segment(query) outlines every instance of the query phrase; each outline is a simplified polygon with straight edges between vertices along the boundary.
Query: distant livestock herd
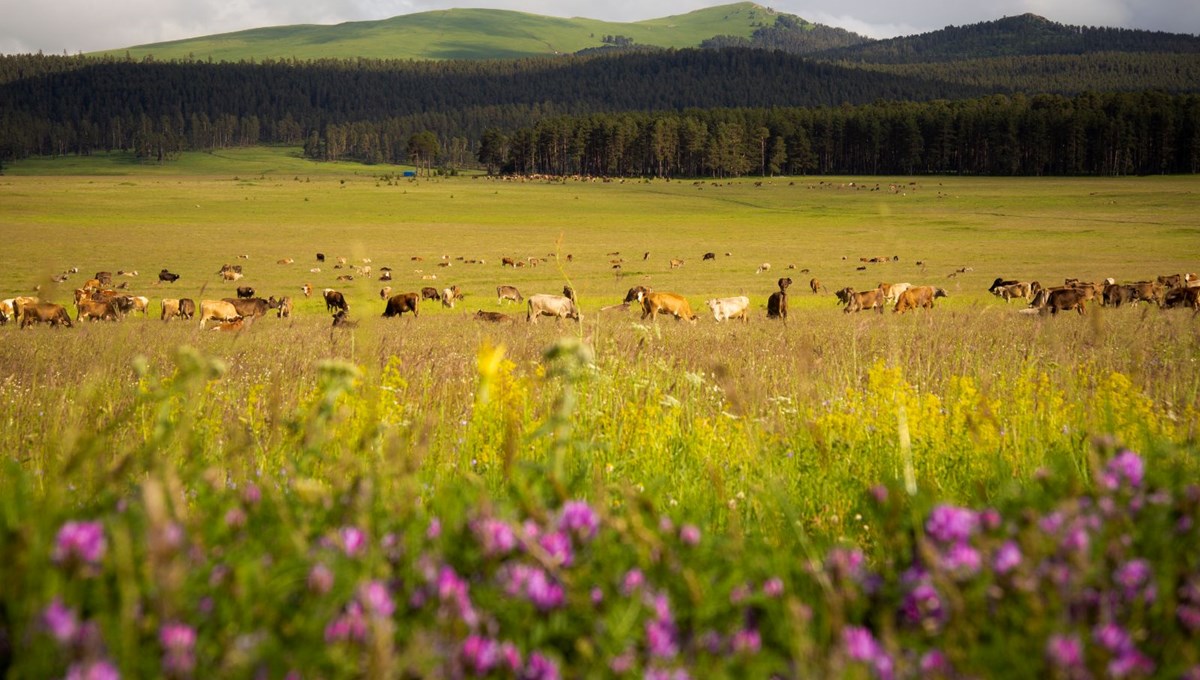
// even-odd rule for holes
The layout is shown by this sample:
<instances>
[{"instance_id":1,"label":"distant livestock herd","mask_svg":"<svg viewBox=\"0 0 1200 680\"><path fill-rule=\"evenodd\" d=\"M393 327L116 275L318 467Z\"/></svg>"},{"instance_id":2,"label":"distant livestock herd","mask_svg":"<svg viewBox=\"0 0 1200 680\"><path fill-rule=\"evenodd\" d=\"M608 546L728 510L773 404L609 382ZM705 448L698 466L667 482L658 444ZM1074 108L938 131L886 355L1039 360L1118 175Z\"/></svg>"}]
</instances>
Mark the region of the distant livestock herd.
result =
<instances>
[{"instance_id":1,"label":"distant livestock herd","mask_svg":"<svg viewBox=\"0 0 1200 680\"><path fill-rule=\"evenodd\" d=\"M1098 283L1067 279L1062 286L1044 287L1037 282L997 278L987 290L1007 302L1018 298L1027 302L1024 314L1052 314L1073 310L1083 315L1089 302L1112 307L1145 302L1164 308L1185 307L1200 311L1200 277L1191 272L1120 285L1110 278ZM199 327L238 331L273 309L279 318L290 317L293 305L292 297L257 297L253 286L237 286L236 297L200 300L199 304L188 298L162 298L160 304L162 320L199 318ZM880 314L889 306L894 313L933 308L937 299L949 296L942 287L904 283L882 283L866 291L844 286L833 294L846 313L873 310ZM74 292L75 320L118 320L133 312L148 316L149 298L121 293L125 283L112 287L113 273L101 271ZM536 294L525 298L515 286L501 285L496 287L497 304L524 302L526 322L535 323L543 316L581 321L574 290L567 285L561 294ZM630 288L622 302L601 308L601 312L640 306L642 319L657 319L661 314L692 322L698 319L685 296L639 285ZM21 328L36 324L73 326L66 307L26 295L0 301L0 324L15 320ZM427 299L452 309L465 295L457 285L441 289L428 286L419 291L392 294L392 286L384 286L378 293L384 304L383 317L418 316L420 302ZM750 321L750 298L743 296L706 299L705 304L716 322L732 320ZM328 287L321 292L335 327L355 327L349 316L349 305L343 293ZM768 319L788 319L788 291L793 279L786 277L777 280L778 289L768 297L766 308ZM482 321L501 323L517 321L513 315L481 310L474 317ZM243 277L242 266L225 264L217 273L225 282L237 281ZM157 276L160 283L174 283L180 277L164 268ZM815 277L808 283L813 295L827 291L824 285ZM308 283L300 289L305 297L311 297L315 289ZM380 281L391 282L391 270L384 266ZM769 272L770 263L763 263L755 273ZM117 276L137 277L137 272L120 271ZM370 266L358 267L359 274L370 275ZM515 266L510 258L503 258L501 266ZM74 269L54 279L63 282ZM705 253L703 260L716 258L714 253ZM672 269L681 265L682 261L671 260ZM338 258L340 269L346 258Z\"/></svg>"}]
</instances>

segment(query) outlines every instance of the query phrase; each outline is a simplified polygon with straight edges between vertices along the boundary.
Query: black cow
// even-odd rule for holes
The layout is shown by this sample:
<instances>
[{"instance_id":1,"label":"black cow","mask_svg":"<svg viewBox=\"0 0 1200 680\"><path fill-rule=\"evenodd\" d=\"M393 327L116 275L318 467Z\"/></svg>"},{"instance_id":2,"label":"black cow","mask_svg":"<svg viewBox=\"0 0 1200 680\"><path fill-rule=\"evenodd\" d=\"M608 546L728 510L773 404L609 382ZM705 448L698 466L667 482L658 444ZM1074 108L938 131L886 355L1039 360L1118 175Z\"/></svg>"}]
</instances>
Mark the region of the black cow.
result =
<instances>
[{"instance_id":1,"label":"black cow","mask_svg":"<svg viewBox=\"0 0 1200 680\"><path fill-rule=\"evenodd\" d=\"M160 282L173 283L179 279L180 275L169 272L168 269L164 268L158 273L158 279Z\"/></svg>"},{"instance_id":2,"label":"black cow","mask_svg":"<svg viewBox=\"0 0 1200 680\"><path fill-rule=\"evenodd\" d=\"M335 310L339 310L348 311L348 304L341 292L331 289L325 289L323 293L327 306L327 312L331 312Z\"/></svg>"}]
</instances>

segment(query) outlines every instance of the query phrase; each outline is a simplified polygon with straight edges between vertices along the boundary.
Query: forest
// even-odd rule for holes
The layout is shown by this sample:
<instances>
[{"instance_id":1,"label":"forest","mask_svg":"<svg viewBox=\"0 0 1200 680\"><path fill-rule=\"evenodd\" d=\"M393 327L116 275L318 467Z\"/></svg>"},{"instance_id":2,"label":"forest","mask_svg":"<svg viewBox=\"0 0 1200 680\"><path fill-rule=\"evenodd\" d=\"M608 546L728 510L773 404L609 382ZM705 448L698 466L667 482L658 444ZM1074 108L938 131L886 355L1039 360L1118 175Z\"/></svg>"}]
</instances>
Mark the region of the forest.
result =
<instances>
[{"instance_id":1,"label":"forest","mask_svg":"<svg viewBox=\"0 0 1200 680\"><path fill-rule=\"evenodd\" d=\"M417 165L433 172L485 167L489 172L686 177L797 174L1111 175L1197 172L1200 167L1200 54L1131 51L1014 55L919 64L815 59L779 50L728 47L716 49L636 50L557 58L481 61L301 60L225 63L34 55L0 57L0 164L29 156L128 151L144 162L166 163L182 152L268 144L301 146L310 159Z\"/></svg>"}]
</instances>

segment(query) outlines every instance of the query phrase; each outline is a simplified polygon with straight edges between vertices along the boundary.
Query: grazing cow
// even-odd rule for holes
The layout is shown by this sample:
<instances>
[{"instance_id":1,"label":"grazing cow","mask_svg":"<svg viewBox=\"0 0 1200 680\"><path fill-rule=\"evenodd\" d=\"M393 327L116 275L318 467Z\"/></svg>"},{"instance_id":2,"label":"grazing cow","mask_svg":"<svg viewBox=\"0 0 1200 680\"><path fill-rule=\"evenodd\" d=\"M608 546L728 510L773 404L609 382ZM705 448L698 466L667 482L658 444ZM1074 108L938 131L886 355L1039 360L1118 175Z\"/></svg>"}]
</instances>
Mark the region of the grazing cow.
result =
<instances>
[{"instance_id":1,"label":"grazing cow","mask_svg":"<svg viewBox=\"0 0 1200 680\"><path fill-rule=\"evenodd\" d=\"M1200 311L1200 287L1186 286L1173 288L1166 294L1163 304L1163 308L1188 307Z\"/></svg>"},{"instance_id":2,"label":"grazing cow","mask_svg":"<svg viewBox=\"0 0 1200 680\"><path fill-rule=\"evenodd\" d=\"M810 288L813 294L818 294L821 290L826 290L822 283L816 278L812 278L810 281Z\"/></svg>"},{"instance_id":3,"label":"grazing cow","mask_svg":"<svg viewBox=\"0 0 1200 680\"><path fill-rule=\"evenodd\" d=\"M495 323L515 323L516 318L510 315L498 312L478 310L474 318L477 320Z\"/></svg>"},{"instance_id":4,"label":"grazing cow","mask_svg":"<svg viewBox=\"0 0 1200 680\"><path fill-rule=\"evenodd\" d=\"M508 257L502 257L501 266L505 266L516 267L516 262L514 258Z\"/></svg>"},{"instance_id":5,"label":"grazing cow","mask_svg":"<svg viewBox=\"0 0 1200 680\"><path fill-rule=\"evenodd\" d=\"M692 311L686 298L678 294L669 292L651 292L640 295L643 312L641 319L652 317L656 321L659 314L666 314L674 316L678 320L687 320L693 323L697 321L697 317Z\"/></svg>"},{"instance_id":6,"label":"grazing cow","mask_svg":"<svg viewBox=\"0 0 1200 680\"><path fill-rule=\"evenodd\" d=\"M543 315L556 317L556 321L566 318L581 321L581 316L574 301L566 297L549 294L536 294L527 298L527 322L536 323L538 317Z\"/></svg>"},{"instance_id":7,"label":"grazing cow","mask_svg":"<svg viewBox=\"0 0 1200 680\"><path fill-rule=\"evenodd\" d=\"M181 277L177 274L171 273L165 268L158 273L158 278L159 282L174 283Z\"/></svg>"},{"instance_id":8,"label":"grazing cow","mask_svg":"<svg viewBox=\"0 0 1200 680\"><path fill-rule=\"evenodd\" d=\"M782 289L771 294L768 299L767 306L767 315L769 319L780 318L786 320L788 313L787 291Z\"/></svg>"},{"instance_id":9,"label":"grazing cow","mask_svg":"<svg viewBox=\"0 0 1200 680\"><path fill-rule=\"evenodd\" d=\"M180 299L160 299L161 312L160 319L166 321L180 316Z\"/></svg>"},{"instance_id":10,"label":"grazing cow","mask_svg":"<svg viewBox=\"0 0 1200 680\"><path fill-rule=\"evenodd\" d=\"M858 292L849 287L849 300L843 311L846 313L856 312L873 309L882 314L884 310L884 293L879 287L868 291Z\"/></svg>"},{"instance_id":11,"label":"grazing cow","mask_svg":"<svg viewBox=\"0 0 1200 680\"><path fill-rule=\"evenodd\" d=\"M102 299L111 300L118 313L122 315L135 311L137 304L133 296L123 295L118 296L110 296Z\"/></svg>"},{"instance_id":12,"label":"grazing cow","mask_svg":"<svg viewBox=\"0 0 1200 680\"><path fill-rule=\"evenodd\" d=\"M313 290L313 288L310 283L306 283L300 288L306 298L310 298Z\"/></svg>"},{"instance_id":13,"label":"grazing cow","mask_svg":"<svg viewBox=\"0 0 1200 680\"><path fill-rule=\"evenodd\" d=\"M19 325L22 329L37 323L46 323L56 327L62 325L73 327L69 314L64 306L52 303L36 302L36 303L23 305L19 318L21 323Z\"/></svg>"},{"instance_id":14,"label":"grazing cow","mask_svg":"<svg viewBox=\"0 0 1200 680\"><path fill-rule=\"evenodd\" d=\"M325 262L325 255L322 253L318 252L317 254L316 252L316 261L321 262Z\"/></svg>"},{"instance_id":15,"label":"grazing cow","mask_svg":"<svg viewBox=\"0 0 1200 680\"><path fill-rule=\"evenodd\" d=\"M145 296L128 296L132 303L132 311L141 312L145 318L148 314L149 298Z\"/></svg>"},{"instance_id":16,"label":"grazing cow","mask_svg":"<svg viewBox=\"0 0 1200 680\"><path fill-rule=\"evenodd\" d=\"M277 318L289 318L293 309L293 302L291 296L286 296L279 300L278 307Z\"/></svg>"},{"instance_id":17,"label":"grazing cow","mask_svg":"<svg viewBox=\"0 0 1200 680\"><path fill-rule=\"evenodd\" d=\"M332 317L332 326L335 328L351 329L358 327L358 322L350 320L346 311L347 310L338 310Z\"/></svg>"},{"instance_id":18,"label":"grazing cow","mask_svg":"<svg viewBox=\"0 0 1200 680\"><path fill-rule=\"evenodd\" d=\"M710 299L705 302L713 314L715 321L719 322L730 319L740 319L744 322L748 322L749 297L744 296Z\"/></svg>"},{"instance_id":19,"label":"grazing cow","mask_svg":"<svg viewBox=\"0 0 1200 680\"><path fill-rule=\"evenodd\" d=\"M1000 296L999 288L1012 285L1019 283L1017 280L1009 280L1002 277L997 277L987 290L995 295Z\"/></svg>"},{"instance_id":20,"label":"grazing cow","mask_svg":"<svg viewBox=\"0 0 1200 680\"><path fill-rule=\"evenodd\" d=\"M5 324L14 318L14 309L12 299L6 299L1 301L0 302L0 324Z\"/></svg>"},{"instance_id":21,"label":"grazing cow","mask_svg":"<svg viewBox=\"0 0 1200 680\"><path fill-rule=\"evenodd\" d=\"M893 313L903 313L911 309L923 308L932 309L936 298L949 296L945 290L939 287L929 286L920 286L916 287L910 287L901 293L893 309Z\"/></svg>"},{"instance_id":22,"label":"grazing cow","mask_svg":"<svg viewBox=\"0 0 1200 680\"><path fill-rule=\"evenodd\" d=\"M236 281L242 278L243 274L240 272L231 270L227 270L220 273L224 281Z\"/></svg>"},{"instance_id":23,"label":"grazing cow","mask_svg":"<svg viewBox=\"0 0 1200 680\"><path fill-rule=\"evenodd\" d=\"M853 288L849 287L844 288L834 292L834 294L838 304L847 304L849 303L853 293Z\"/></svg>"},{"instance_id":24,"label":"grazing cow","mask_svg":"<svg viewBox=\"0 0 1200 680\"><path fill-rule=\"evenodd\" d=\"M1030 307L1038 309L1043 313L1056 314L1060 311L1069 311L1073 309L1082 315L1086 313L1085 304L1089 298L1083 289L1069 287L1045 288L1031 302Z\"/></svg>"},{"instance_id":25,"label":"grazing cow","mask_svg":"<svg viewBox=\"0 0 1200 680\"><path fill-rule=\"evenodd\" d=\"M1132 303L1137 301L1137 291L1136 287L1132 285L1111 284L1106 286L1101 299L1101 304L1105 306L1119 307L1127 303Z\"/></svg>"},{"instance_id":26,"label":"grazing cow","mask_svg":"<svg viewBox=\"0 0 1200 680\"><path fill-rule=\"evenodd\" d=\"M787 288L792 285L793 281L790 277L783 277L777 280L777 284L780 290L786 292Z\"/></svg>"},{"instance_id":27,"label":"grazing cow","mask_svg":"<svg viewBox=\"0 0 1200 680\"><path fill-rule=\"evenodd\" d=\"M98 271L93 278L97 280L101 286L106 286L111 285L113 276L112 272L104 271Z\"/></svg>"},{"instance_id":28,"label":"grazing cow","mask_svg":"<svg viewBox=\"0 0 1200 680\"><path fill-rule=\"evenodd\" d=\"M715 260L716 256L715 252L705 252L702 257L702 261Z\"/></svg>"},{"instance_id":29,"label":"grazing cow","mask_svg":"<svg viewBox=\"0 0 1200 680\"><path fill-rule=\"evenodd\" d=\"M381 270L381 274L379 278L380 281L391 281L392 277L391 270L386 268Z\"/></svg>"},{"instance_id":30,"label":"grazing cow","mask_svg":"<svg viewBox=\"0 0 1200 680\"><path fill-rule=\"evenodd\" d=\"M418 303L421 298L416 292L394 295L387 300L383 317L401 316L405 312L411 312L414 318L418 317Z\"/></svg>"},{"instance_id":31,"label":"grazing cow","mask_svg":"<svg viewBox=\"0 0 1200 680\"><path fill-rule=\"evenodd\" d=\"M639 302L645 294L652 292L651 288L639 285L630 288L622 302L625 303Z\"/></svg>"},{"instance_id":32,"label":"grazing cow","mask_svg":"<svg viewBox=\"0 0 1200 680\"><path fill-rule=\"evenodd\" d=\"M184 319L190 320L195 316L196 310L196 305L193 299L187 298L181 298L179 301L179 310L180 316Z\"/></svg>"},{"instance_id":33,"label":"grazing cow","mask_svg":"<svg viewBox=\"0 0 1200 680\"><path fill-rule=\"evenodd\" d=\"M232 321L240 318L240 315L232 303L228 299L224 300L204 300L200 301L199 324L201 328L205 328L208 321L225 322Z\"/></svg>"},{"instance_id":34,"label":"grazing cow","mask_svg":"<svg viewBox=\"0 0 1200 680\"><path fill-rule=\"evenodd\" d=\"M1168 289L1182 286L1184 283L1183 276L1179 274L1174 274L1165 276L1161 275L1156 277L1156 282L1160 284Z\"/></svg>"},{"instance_id":35,"label":"grazing cow","mask_svg":"<svg viewBox=\"0 0 1200 680\"><path fill-rule=\"evenodd\" d=\"M427 300L438 301L441 299L441 294L436 288L427 286L420 290L421 299Z\"/></svg>"},{"instance_id":36,"label":"grazing cow","mask_svg":"<svg viewBox=\"0 0 1200 680\"><path fill-rule=\"evenodd\" d=\"M1000 286L992 290L993 294L999 296L1007 303L1012 299L1018 298L1028 300L1032 299L1031 284L1026 282L1019 282Z\"/></svg>"},{"instance_id":37,"label":"grazing cow","mask_svg":"<svg viewBox=\"0 0 1200 680\"><path fill-rule=\"evenodd\" d=\"M391 286L386 286L380 289L379 296L381 300L385 300L390 297L393 290Z\"/></svg>"},{"instance_id":38,"label":"grazing cow","mask_svg":"<svg viewBox=\"0 0 1200 680\"><path fill-rule=\"evenodd\" d=\"M675 269L681 267L684 263L683 259L672 258L670 261L670 269Z\"/></svg>"},{"instance_id":39,"label":"grazing cow","mask_svg":"<svg viewBox=\"0 0 1200 680\"><path fill-rule=\"evenodd\" d=\"M464 300L464 294L459 286L456 284L444 289L441 293L439 300L440 299L444 307L453 308L456 301Z\"/></svg>"},{"instance_id":40,"label":"grazing cow","mask_svg":"<svg viewBox=\"0 0 1200 680\"><path fill-rule=\"evenodd\" d=\"M496 288L497 297L499 304L506 300L518 303L522 302L524 299L516 287L505 285L501 285Z\"/></svg>"},{"instance_id":41,"label":"grazing cow","mask_svg":"<svg viewBox=\"0 0 1200 680\"><path fill-rule=\"evenodd\" d=\"M255 297L255 291L253 287L247 286L241 286L236 288L236 292L237 298L243 299L247 299Z\"/></svg>"},{"instance_id":42,"label":"grazing cow","mask_svg":"<svg viewBox=\"0 0 1200 680\"><path fill-rule=\"evenodd\" d=\"M348 304L343 294L333 289L324 289L323 294L327 307L327 312L331 312L339 309L348 311Z\"/></svg>"},{"instance_id":43,"label":"grazing cow","mask_svg":"<svg viewBox=\"0 0 1200 680\"><path fill-rule=\"evenodd\" d=\"M77 302L77 315L76 320L109 320L116 321L119 317L116 307L113 300L96 300L84 299Z\"/></svg>"},{"instance_id":44,"label":"grazing cow","mask_svg":"<svg viewBox=\"0 0 1200 680\"><path fill-rule=\"evenodd\" d=\"M1168 288L1162 284L1155 282L1138 282L1131 285L1133 296L1132 302L1143 301L1161 306Z\"/></svg>"},{"instance_id":45,"label":"grazing cow","mask_svg":"<svg viewBox=\"0 0 1200 680\"><path fill-rule=\"evenodd\" d=\"M755 273L760 274L765 272L769 272L771 268L771 264L767 262L763 262L765 263L760 264Z\"/></svg>"},{"instance_id":46,"label":"grazing cow","mask_svg":"<svg viewBox=\"0 0 1200 680\"><path fill-rule=\"evenodd\" d=\"M228 302L233 305L237 311L239 316L247 318L261 316L265 315L269 309L273 309L278 308L279 303L273 296L269 299L255 298L246 299L240 298L223 298L223 301Z\"/></svg>"},{"instance_id":47,"label":"grazing cow","mask_svg":"<svg viewBox=\"0 0 1200 680\"><path fill-rule=\"evenodd\" d=\"M902 293L912 287L910 283L898 283L892 284L884 283L880 283L879 288L883 290L885 303L890 304L894 304L898 299Z\"/></svg>"},{"instance_id":48,"label":"grazing cow","mask_svg":"<svg viewBox=\"0 0 1200 680\"><path fill-rule=\"evenodd\" d=\"M562 295L570 299L574 302L577 302L576 294L573 288L569 285L564 285Z\"/></svg>"},{"instance_id":49,"label":"grazing cow","mask_svg":"<svg viewBox=\"0 0 1200 680\"><path fill-rule=\"evenodd\" d=\"M340 275L335 279L340 282L350 281L354 280L354 276L347 274L345 275Z\"/></svg>"}]
</instances>

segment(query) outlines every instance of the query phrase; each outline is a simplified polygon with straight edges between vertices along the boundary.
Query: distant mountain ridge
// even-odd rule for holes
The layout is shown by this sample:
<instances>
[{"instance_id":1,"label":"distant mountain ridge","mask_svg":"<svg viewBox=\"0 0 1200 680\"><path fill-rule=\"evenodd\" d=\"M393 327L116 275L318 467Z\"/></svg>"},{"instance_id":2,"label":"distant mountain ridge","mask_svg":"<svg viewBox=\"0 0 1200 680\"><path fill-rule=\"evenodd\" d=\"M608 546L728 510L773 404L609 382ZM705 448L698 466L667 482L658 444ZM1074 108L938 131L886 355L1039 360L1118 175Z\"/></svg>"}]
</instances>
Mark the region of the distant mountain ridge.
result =
<instances>
[{"instance_id":1,"label":"distant mountain ridge","mask_svg":"<svg viewBox=\"0 0 1200 680\"><path fill-rule=\"evenodd\" d=\"M743 2L632 23L608 22L584 18L560 18L506 10L452 9L402 15L383 20L326 25L277 26L104 51L91 55L167 61L237 61L350 59L457 60L529 58L621 50L745 47L802 54L830 60L887 64L906 64L1000 57L1088 54L1106 52L1200 54L1200 36L1121 28L1068 26L1031 13L886 40L875 40L838 28L818 24L750 2Z\"/></svg>"}]
</instances>

